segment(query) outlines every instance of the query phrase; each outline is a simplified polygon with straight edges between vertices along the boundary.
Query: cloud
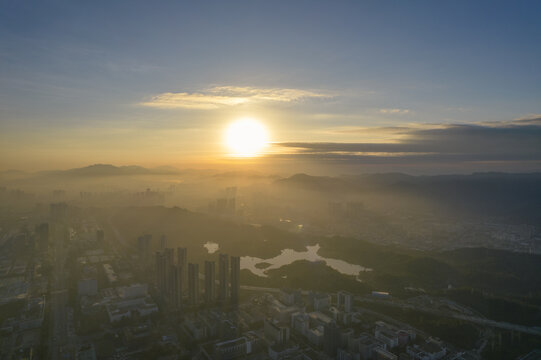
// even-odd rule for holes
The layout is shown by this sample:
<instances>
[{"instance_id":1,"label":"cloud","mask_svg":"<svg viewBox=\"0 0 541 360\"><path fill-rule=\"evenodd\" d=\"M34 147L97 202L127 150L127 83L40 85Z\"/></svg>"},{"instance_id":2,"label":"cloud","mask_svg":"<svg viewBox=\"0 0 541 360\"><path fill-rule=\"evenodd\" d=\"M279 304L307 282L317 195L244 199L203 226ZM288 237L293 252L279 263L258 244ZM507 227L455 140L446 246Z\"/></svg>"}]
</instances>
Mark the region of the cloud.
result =
<instances>
[{"instance_id":1,"label":"cloud","mask_svg":"<svg viewBox=\"0 0 541 360\"><path fill-rule=\"evenodd\" d=\"M379 109L379 112L383 114L400 115L402 115L410 113L410 111L409 109L391 108L381 108L383 109Z\"/></svg>"},{"instance_id":2,"label":"cloud","mask_svg":"<svg viewBox=\"0 0 541 360\"><path fill-rule=\"evenodd\" d=\"M176 109L180 108L189 109L198 109L205 110L214 109L223 106L239 105L248 102L248 98L210 95L199 93L172 93L168 92L157 95L151 98L150 101L142 102L141 105L149 107L165 109Z\"/></svg>"},{"instance_id":3,"label":"cloud","mask_svg":"<svg viewBox=\"0 0 541 360\"><path fill-rule=\"evenodd\" d=\"M515 123L516 124L534 124L541 125L541 114L531 114L529 115L515 119L511 122L511 124Z\"/></svg>"},{"instance_id":4,"label":"cloud","mask_svg":"<svg viewBox=\"0 0 541 360\"><path fill-rule=\"evenodd\" d=\"M248 87L226 86L215 86L199 92L180 92L176 93L170 92L163 93L153 96L150 100L140 103L140 105L156 108L167 109L193 109L208 110L226 106L232 106L251 103L274 102L293 102L311 98L326 98L330 95L312 91L299 89L279 88L264 88Z\"/></svg>"},{"instance_id":5,"label":"cloud","mask_svg":"<svg viewBox=\"0 0 541 360\"><path fill-rule=\"evenodd\" d=\"M319 142L291 142L279 143L275 145L280 148L282 156L299 157L309 159L331 160L355 163L395 163L400 164L445 162L443 163L488 162L536 162L541 165L541 118L516 119L508 122L497 122L474 124L438 124L392 128L376 128L379 133L389 131L389 141L379 143L359 142L355 143ZM357 134L361 129L351 129L351 134Z\"/></svg>"}]
</instances>

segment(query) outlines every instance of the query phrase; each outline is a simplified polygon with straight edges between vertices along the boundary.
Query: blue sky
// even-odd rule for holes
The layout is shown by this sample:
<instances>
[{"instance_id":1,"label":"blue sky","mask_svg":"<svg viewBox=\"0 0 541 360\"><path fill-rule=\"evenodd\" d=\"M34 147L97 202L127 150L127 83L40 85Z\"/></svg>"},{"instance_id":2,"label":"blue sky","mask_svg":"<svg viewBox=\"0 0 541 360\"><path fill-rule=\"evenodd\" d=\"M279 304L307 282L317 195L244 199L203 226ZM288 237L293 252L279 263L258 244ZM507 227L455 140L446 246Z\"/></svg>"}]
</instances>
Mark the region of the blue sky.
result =
<instances>
[{"instance_id":1,"label":"blue sky","mask_svg":"<svg viewBox=\"0 0 541 360\"><path fill-rule=\"evenodd\" d=\"M194 154L206 156L217 153L223 126L239 116L255 116L268 125L275 142L375 142L366 135L358 138L345 134L339 129L500 122L541 114L541 3L537 1L498 2L494 1L349 1L143 2L136 1L94 2L2 1L0 10L0 114L5 154L21 157L31 168L48 157L51 163L60 167L76 165L76 161L134 163L128 155L139 148L147 151L142 161L149 164L161 153L164 159L181 159ZM259 95L240 105L219 105L203 109L188 108L181 104L171 109L147 105L165 94L187 94L179 101L192 101L194 95L229 97L247 89L252 93L271 90L280 96L266 101ZM283 100L284 89L295 89L299 95ZM17 165L7 156L2 161L4 169ZM75 148L80 160L62 155Z\"/></svg>"}]
</instances>

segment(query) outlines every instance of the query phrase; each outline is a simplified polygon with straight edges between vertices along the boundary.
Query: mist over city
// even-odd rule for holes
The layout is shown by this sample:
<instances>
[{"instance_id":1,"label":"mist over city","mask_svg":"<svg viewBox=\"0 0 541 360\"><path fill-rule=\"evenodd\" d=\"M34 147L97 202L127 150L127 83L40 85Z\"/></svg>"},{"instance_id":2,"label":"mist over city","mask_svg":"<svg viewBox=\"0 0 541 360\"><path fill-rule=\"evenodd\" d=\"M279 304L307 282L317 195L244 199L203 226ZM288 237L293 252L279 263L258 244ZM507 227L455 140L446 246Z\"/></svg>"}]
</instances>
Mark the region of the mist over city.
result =
<instances>
[{"instance_id":1,"label":"mist over city","mask_svg":"<svg viewBox=\"0 0 541 360\"><path fill-rule=\"evenodd\" d=\"M375 1L85 2L0 1L0 359L316 360L400 360L541 359L541 37L541 5L534 1L423 1L407 2Z\"/></svg>"}]
</instances>

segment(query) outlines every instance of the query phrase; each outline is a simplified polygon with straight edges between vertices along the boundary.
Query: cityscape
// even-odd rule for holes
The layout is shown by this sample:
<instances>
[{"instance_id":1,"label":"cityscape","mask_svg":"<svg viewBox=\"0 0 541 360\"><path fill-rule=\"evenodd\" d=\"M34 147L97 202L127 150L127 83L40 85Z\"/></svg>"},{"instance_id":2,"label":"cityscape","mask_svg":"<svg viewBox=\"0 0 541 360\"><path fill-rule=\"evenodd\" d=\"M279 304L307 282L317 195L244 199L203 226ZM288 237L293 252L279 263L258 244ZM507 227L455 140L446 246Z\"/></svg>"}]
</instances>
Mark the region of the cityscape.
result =
<instances>
[{"instance_id":1,"label":"cityscape","mask_svg":"<svg viewBox=\"0 0 541 360\"><path fill-rule=\"evenodd\" d=\"M483 353L500 351L510 336L517 343L541 337L541 328L490 319L474 309L447 298L437 297L419 289L405 299L388 292L374 290L358 294L330 285L338 291L326 291L304 287L271 287L263 283L244 282L247 266L240 256L230 256L207 246L200 264L192 259L187 247L172 247L183 243L164 234L142 234L128 242L111 223L102 223L103 215L93 210L84 215L78 208L59 202L27 212L29 216L18 218L2 238L2 350L2 359L101 359L192 358L214 360L237 359L338 359L342 360L385 359L480 359ZM414 325L404 320L408 312L419 314L429 324L433 321L464 332L460 335L445 333L447 341L430 332L413 317ZM386 308L397 309L390 313Z\"/></svg>"},{"instance_id":2,"label":"cityscape","mask_svg":"<svg viewBox=\"0 0 541 360\"><path fill-rule=\"evenodd\" d=\"M280 0L130 1L0 0L0 360L541 360L541 0L414 0Z\"/></svg>"}]
</instances>

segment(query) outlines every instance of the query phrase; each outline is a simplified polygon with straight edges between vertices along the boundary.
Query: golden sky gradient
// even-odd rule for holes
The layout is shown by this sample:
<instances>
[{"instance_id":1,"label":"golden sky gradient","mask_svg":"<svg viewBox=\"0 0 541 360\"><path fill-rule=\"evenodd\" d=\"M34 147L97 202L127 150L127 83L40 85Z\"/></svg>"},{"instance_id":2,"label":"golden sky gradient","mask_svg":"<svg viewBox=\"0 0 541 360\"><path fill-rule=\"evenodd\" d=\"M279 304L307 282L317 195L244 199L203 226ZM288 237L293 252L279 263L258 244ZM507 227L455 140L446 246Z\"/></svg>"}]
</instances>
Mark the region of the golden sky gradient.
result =
<instances>
[{"instance_id":1,"label":"golden sky gradient","mask_svg":"<svg viewBox=\"0 0 541 360\"><path fill-rule=\"evenodd\" d=\"M539 14L526 6L494 4L488 18L484 7L473 2L424 4L367 2L313 2L310 7L297 2L236 2L211 6L186 2L147 3L135 0L127 7L123 2L105 5L87 3L83 12L77 5L10 2L0 7L0 170L17 169L32 171L78 167L99 163L122 165L197 167L252 167L335 172L399 171L417 173L491 171L541 171L541 58ZM270 143L260 157L242 159L227 157L231 150L224 146L224 134L229 125L243 118L255 118L268 129Z\"/></svg>"}]
</instances>

